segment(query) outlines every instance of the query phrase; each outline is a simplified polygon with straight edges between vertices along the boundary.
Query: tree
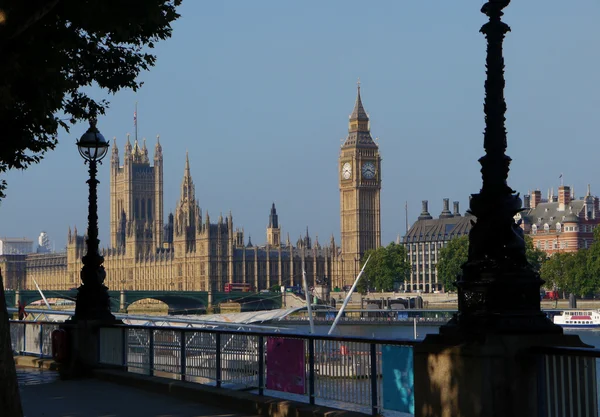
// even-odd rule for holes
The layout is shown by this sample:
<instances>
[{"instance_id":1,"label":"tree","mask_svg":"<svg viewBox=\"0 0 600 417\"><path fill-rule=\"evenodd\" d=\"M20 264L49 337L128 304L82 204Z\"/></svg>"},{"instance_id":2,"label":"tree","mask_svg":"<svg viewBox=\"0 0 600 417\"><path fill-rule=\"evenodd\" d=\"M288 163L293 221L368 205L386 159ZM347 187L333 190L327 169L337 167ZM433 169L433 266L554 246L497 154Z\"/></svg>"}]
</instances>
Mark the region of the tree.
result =
<instances>
[{"instance_id":1,"label":"tree","mask_svg":"<svg viewBox=\"0 0 600 417\"><path fill-rule=\"evenodd\" d=\"M137 78L142 70L147 70L155 64L156 57L148 52L157 41L169 38L172 32L171 23L180 16L176 11L182 0L147 0L134 2L117 0L4 0L0 5L0 124L2 131L0 154L0 174L10 169L26 169L29 165L39 162L47 151L54 149L57 143L58 128L62 127L68 132L70 125L103 114L110 103L104 100L97 101L88 95L88 86L95 85L113 94L123 88L130 88L136 91L142 84ZM5 180L0 180L0 198L4 198Z\"/></svg>"},{"instance_id":2,"label":"tree","mask_svg":"<svg viewBox=\"0 0 600 417\"><path fill-rule=\"evenodd\" d=\"M576 278L577 274L574 270L577 268L576 253L566 252L556 252L542 265L540 272L541 277L545 282L545 286L559 289L568 293L578 293L578 287Z\"/></svg>"},{"instance_id":3,"label":"tree","mask_svg":"<svg viewBox=\"0 0 600 417\"><path fill-rule=\"evenodd\" d=\"M529 263L535 271L539 273L542 265L549 258L546 252L533 246L533 239L529 236L525 236L526 253L526 257Z\"/></svg>"},{"instance_id":4,"label":"tree","mask_svg":"<svg viewBox=\"0 0 600 417\"><path fill-rule=\"evenodd\" d=\"M462 273L462 265L467 261L468 257L469 240L467 236L461 236L450 241L446 246L441 249L437 266L438 282L442 284L446 291L455 291L456 288L454 284ZM533 247L533 241L530 236L525 236L526 256L528 261L536 272L539 272L541 267L547 258L547 254L543 251Z\"/></svg>"},{"instance_id":5,"label":"tree","mask_svg":"<svg viewBox=\"0 0 600 417\"><path fill-rule=\"evenodd\" d=\"M441 283L446 291L455 291L456 289L455 283L462 273L462 265L468 260L468 254L469 240L467 235L450 240L447 245L442 248L439 254L439 259L437 265L437 273L438 283Z\"/></svg>"},{"instance_id":6,"label":"tree","mask_svg":"<svg viewBox=\"0 0 600 417\"><path fill-rule=\"evenodd\" d=\"M406 278L410 270L405 247L392 242L388 246L366 251L361 262L361 268L369 257L370 258L363 275L357 285L358 292L364 293L371 288L386 292L393 291L395 284L403 282Z\"/></svg>"}]
</instances>

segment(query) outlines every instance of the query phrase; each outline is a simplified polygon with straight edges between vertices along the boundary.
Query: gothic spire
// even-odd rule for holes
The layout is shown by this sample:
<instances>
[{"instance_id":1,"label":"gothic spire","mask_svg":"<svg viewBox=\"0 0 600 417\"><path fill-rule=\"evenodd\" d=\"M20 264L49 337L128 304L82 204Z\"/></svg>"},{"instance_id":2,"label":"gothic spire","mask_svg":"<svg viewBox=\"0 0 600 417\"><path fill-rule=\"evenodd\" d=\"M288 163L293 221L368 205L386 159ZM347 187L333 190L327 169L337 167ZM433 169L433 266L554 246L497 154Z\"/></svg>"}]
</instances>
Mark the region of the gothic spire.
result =
<instances>
[{"instance_id":1,"label":"gothic spire","mask_svg":"<svg viewBox=\"0 0 600 417\"><path fill-rule=\"evenodd\" d=\"M189 160L188 152L186 150L186 161L185 166L184 175L181 187L181 201L188 201L192 202L195 201L195 194L193 182L190 171Z\"/></svg>"},{"instance_id":2,"label":"gothic spire","mask_svg":"<svg viewBox=\"0 0 600 417\"><path fill-rule=\"evenodd\" d=\"M355 120L368 121L369 118L363 106L360 93L360 78L357 82L357 95L354 108L352 113L350 116L351 121Z\"/></svg>"},{"instance_id":3,"label":"gothic spire","mask_svg":"<svg viewBox=\"0 0 600 417\"><path fill-rule=\"evenodd\" d=\"M274 202L273 201L272 206L269 218L269 228L278 228L278 217L275 206Z\"/></svg>"},{"instance_id":4,"label":"gothic spire","mask_svg":"<svg viewBox=\"0 0 600 417\"><path fill-rule=\"evenodd\" d=\"M349 117L349 127L348 129L349 133L342 147L360 147L377 148L377 144L373 140L370 133L370 125L369 118L363 106L360 91L360 82L359 80L357 90L357 95L354 108L352 113Z\"/></svg>"},{"instance_id":5,"label":"gothic spire","mask_svg":"<svg viewBox=\"0 0 600 417\"><path fill-rule=\"evenodd\" d=\"M162 157L162 147L160 143L160 135L158 135L156 136L157 140L155 147L154 158L157 159L161 159Z\"/></svg>"}]
</instances>

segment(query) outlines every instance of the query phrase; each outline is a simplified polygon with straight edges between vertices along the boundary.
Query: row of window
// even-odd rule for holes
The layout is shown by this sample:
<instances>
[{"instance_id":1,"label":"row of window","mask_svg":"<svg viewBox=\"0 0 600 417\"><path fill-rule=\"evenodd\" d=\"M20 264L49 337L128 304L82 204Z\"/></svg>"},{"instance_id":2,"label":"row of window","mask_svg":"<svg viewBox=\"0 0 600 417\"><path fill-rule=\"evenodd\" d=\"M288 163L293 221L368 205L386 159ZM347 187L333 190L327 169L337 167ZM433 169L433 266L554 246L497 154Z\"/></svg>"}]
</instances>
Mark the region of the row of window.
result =
<instances>
[{"instance_id":1,"label":"row of window","mask_svg":"<svg viewBox=\"0 0 600 417\"><path fill-rule=\"evenodd\" d=\"M579 226L569 226L564 228L564 231L571 232L579 232L577 231L586 232L591 232L595 229L595 225L581 225ZM562 230L562 226L560 223L556 223L555 229L556 233L560 233ZM538 230L538 226L535 224L533 224L531 230L531 234L537 234ZM545 233L550 233L550 227L548 223L545 223L543 228Z\"/></svg>"}]
</instances>

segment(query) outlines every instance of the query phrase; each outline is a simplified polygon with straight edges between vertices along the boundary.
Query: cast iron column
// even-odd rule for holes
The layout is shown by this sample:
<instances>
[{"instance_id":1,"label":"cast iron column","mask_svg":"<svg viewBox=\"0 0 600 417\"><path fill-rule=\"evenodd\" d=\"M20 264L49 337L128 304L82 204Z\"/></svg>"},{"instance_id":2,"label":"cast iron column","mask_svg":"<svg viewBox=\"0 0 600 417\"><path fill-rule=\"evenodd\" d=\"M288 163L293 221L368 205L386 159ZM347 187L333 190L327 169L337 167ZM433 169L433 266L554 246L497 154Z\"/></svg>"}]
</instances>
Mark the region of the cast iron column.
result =
<instances>
[{"instance_id":1,"label":"cast iron column","mask_svg":"<svg viewBox=\"0 0 600 417\"><path fill-rule=\"evenodd\" d=\"M470 211L477 219L470 232L468 261L463 265L463 275L457 280L458 296L458 314L440 332L445 333L458 330L466 333L521 332L562 333L561 327L555 325L541 312L539 290L543 282L526 259L524 235L519 223L515 223L514 216L523 209L521 199L507 184L507 180L511 158L505 154L507 143L505 124L506 103L504 97L504 63L502 46L505 34L511 30L508 25L501 21L502 11L511 0L490 0L480 9L490 20L479 30L486 36L487 46L484 113L485 117L484 145L485 155L480 160L483 184L479 194L473 194L470 203Z\"/></svg>"},{"instance_id":2,"label":"cast iron column","mask_svg":"<svg viewBox=\"0 0 600 417\"><path fill-rule=\"evenodd\" d=\"M94 157L88 158L84 156L85 162L89 164L89 172L90 178L86 181L89 185L88 228L86 244L88 253L82 258L83 267L80 273L82 284L78 289L75 311L72 321L91 320L105 320L114 321L115 317L111 313L108 289L104 284L106 273L103 265L104 259L99 253L98 224L97 187L99 182L96 178L97 172L97 164L102 163ZM86 134L100 134L93 120Z\"/></svg>"}]
</instances>

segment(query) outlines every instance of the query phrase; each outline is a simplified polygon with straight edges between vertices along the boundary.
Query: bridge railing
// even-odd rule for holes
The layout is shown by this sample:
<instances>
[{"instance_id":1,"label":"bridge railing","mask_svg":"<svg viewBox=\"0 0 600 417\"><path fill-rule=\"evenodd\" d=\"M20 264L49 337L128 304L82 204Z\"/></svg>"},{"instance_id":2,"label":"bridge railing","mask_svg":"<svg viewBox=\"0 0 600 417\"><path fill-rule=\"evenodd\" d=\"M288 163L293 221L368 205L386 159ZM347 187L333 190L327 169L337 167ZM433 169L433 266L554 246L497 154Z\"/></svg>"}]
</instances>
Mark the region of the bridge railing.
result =
<instances>
[{"instance_id":1,"label":"bridge railing","mask_svg":"<svg viewBox=\"0 0 600 417\"><path fill-rule=\"evenodd\" d=\"M22 321L11 321L10 325L11 341L13 352L20 355L31 356L35 356L41 358L51 358L51 337L52 331L58 328L59 323Z\"/></svg>"},{"instance_id":2,"label":"bridge railing","mask_svg":"<svg viewBox=\"0 0 600 417\"><path fill-rule=\"evenodd\" d=\"M414 414L412 347L417 342L412 340L376 340L364 338L315 335L209 329L169 328L155 328L119 325L100 329L99 362L104 365L117 366L128 371L233 389L245 389L258 394L282 397L288 399L377 414L385 409Z\"/></svg>"}]
</instances>

